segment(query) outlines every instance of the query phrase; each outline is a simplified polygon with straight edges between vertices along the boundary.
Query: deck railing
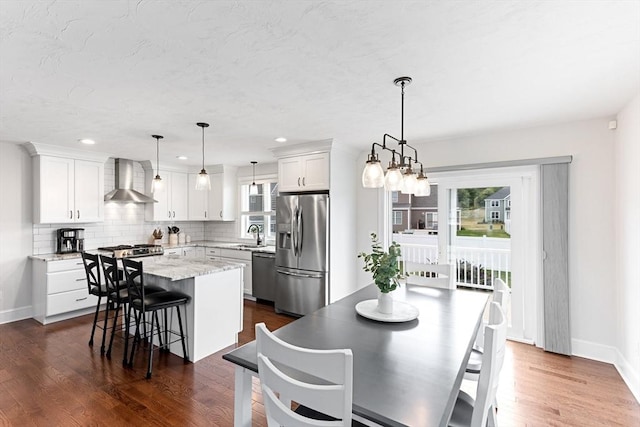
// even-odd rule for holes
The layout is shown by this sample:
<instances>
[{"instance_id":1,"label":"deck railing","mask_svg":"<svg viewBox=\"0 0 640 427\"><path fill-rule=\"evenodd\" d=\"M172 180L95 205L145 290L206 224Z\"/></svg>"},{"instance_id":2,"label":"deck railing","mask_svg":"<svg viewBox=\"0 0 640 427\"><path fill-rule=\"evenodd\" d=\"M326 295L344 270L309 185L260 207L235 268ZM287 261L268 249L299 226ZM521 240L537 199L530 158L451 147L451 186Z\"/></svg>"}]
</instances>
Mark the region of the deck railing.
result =
<instances>
[{"instance_id":1,"label":"deck railing","mask_svg":"<svg viewBox=\"0 0 640 427\"><path fill-rule=\"evenodd\" d=\"M493 289L493 279L500 276L510 288L511 284L510 259L510 249L453 247L451 251L451 260L456 266L456 281L458 286L486 289ZM438 263L438 246L432 245L405 243L401 243L402 260L415 263Z\"/></svg>"}]
</instances>

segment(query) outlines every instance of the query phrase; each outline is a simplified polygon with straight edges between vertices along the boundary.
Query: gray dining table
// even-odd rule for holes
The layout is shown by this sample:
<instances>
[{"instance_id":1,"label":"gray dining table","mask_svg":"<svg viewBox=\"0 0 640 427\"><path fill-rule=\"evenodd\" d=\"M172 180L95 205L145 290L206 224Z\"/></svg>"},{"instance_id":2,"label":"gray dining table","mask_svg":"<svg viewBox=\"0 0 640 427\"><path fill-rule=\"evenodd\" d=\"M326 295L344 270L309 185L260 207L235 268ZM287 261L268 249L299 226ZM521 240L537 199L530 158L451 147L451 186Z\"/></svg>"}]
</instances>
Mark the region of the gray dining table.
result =
<instances>
[{"instance_id":1,"label":"gray dining table","mask_svg":"<svg viewBox=\"0 0 640 427\"><path fill-rule=\"evenodd\" d=\"M297 320L275 331L276 336L294 345L314 349L331 349L350 348L353 354L353 413L383 426L446 426L454 406L468 360L490 293L480 291L439 289L405 284L394 293L394 300L404 301L418 308L419 318L407 322L395 323L381 322L362 317L356 313L355 306L360 301L377 298L377 287L369 285L346 297ZM235 382L234 426L251 427L251 390L252 377L257 375L256 345L254 340L222 356L236 365Z\"/></svg>"}]
</instances>

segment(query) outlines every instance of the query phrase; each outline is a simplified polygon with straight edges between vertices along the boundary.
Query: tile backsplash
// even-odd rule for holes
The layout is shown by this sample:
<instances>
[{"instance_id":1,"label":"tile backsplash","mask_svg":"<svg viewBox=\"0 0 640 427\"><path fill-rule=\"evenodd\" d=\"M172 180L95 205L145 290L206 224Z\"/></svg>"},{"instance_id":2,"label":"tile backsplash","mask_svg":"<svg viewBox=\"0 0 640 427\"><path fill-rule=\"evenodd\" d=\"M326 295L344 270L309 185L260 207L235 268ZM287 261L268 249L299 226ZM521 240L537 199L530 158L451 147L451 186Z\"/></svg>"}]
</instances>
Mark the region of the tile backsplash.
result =
<instances>
[{"instance_id":1,"label":"tile backsplash","mask_svg":"<svg viewBox=\"0 0 640 427\"><path fill-rule=\"evenodd\" d=\"M184 233L191 236L191 240L211 240L232 241L237 239L236 222L217 223L200 221L159 222L148 222L144 220L145 204L107 202L104 208L104 221L99 223L39 224L33 224L33 254L38 255L56 252L56 231L60 228L85 228L85 249L94 249L98 247L122 244L129 244L148 243L151 239L153 230L159 226L164 232L163 243L168 242L167 227L175 225ZM105 194L115 188L115 168L114 159L110 158L105 164ZM140 163L134 161L134 189L144 193L144 171Z\"/></svg>"}]
</instances>

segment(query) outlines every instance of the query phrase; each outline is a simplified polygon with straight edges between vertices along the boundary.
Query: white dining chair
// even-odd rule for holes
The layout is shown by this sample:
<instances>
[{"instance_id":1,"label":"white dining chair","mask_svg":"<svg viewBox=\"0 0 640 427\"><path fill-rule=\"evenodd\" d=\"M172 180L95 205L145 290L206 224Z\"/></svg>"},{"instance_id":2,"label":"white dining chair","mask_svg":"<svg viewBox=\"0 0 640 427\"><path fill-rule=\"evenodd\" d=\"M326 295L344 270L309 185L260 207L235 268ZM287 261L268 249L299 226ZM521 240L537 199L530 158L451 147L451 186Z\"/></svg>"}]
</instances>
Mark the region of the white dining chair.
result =
<instances>
[{"instance_id":1,"label":"white dining chair","mask_svg":"<svg viewBox=\"0 0 640 427\"><path fill-rule=\"evenodd\" d=\"M484 350L484 334L486 323L484 323L482 327L478 330L474 347L472 349L467 365L464 376L465 379L474 381L478 381L480 372L482 367L482 363ZM507 299L506 292L503 290L494 290L492 301L499 304L504 313L505 312L504 303Z\"/></svg>"},{"instance_id":2,"label":"white dining chair","mask_svg":"<svg viewBox=\"0 0 640 427\"><path fill-rule=\"evenodd\" d=\"M352 426L352 418L353 357L350 349L318 350L298 347L282 341L267 329L264 323L255 324L257 346L258 368L267 420L269 427L282 426ZM295 411L290 408L292 400L299 405Z\"/></svg>"},{"instance_id":3,"label":"white dining chair","mask_svg":"<svg viewBox=\"0 0 640 427\"><path fill-rule=\"evenodd\" d=\"M404 270L406 277L406 283L416 285L433 287L437 288L452 289L456 289L455 281L454 266L451 264L437 264L421 263L409 261L404 261Z\"/></svg>"},{"instance_id":4,"label":"white dining chair","mask_svg":"<svg viewBox=\"0 0 640 427\"><path fill-rule=\"evenodd\" d=\"M449 422L449 426L456 427L481 427L497 425L495 402L500 372L505 358L507 325L506 317L498 302L491 302L489 323L484 328L484 351L482 361L482 367L477 385L475 399L463 391L460 391Z\"/></svg>"}]
</instances>

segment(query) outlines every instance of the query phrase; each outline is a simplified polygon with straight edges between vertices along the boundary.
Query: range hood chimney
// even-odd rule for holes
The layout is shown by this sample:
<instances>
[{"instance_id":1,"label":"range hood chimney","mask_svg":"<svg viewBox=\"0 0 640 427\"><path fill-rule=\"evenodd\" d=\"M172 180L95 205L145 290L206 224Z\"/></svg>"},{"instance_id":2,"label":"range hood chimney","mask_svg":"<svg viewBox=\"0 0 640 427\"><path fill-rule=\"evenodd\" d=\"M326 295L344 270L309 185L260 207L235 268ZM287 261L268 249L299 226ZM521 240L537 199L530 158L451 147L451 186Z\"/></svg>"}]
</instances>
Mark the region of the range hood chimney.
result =
<instances>
[{"instance_id":1,"label":"range hood chimney","mask_svg":"<svg viewBox=\"0 0 640 427\"><path fill-rule=\"evenodd\" d=\"M139 203L153 203L158 201L137 191L133 190L134 169L132 160L116 158L115 161L115 189L104 196L104 201L128 202Z\"/></svg>"}]
</instances>

